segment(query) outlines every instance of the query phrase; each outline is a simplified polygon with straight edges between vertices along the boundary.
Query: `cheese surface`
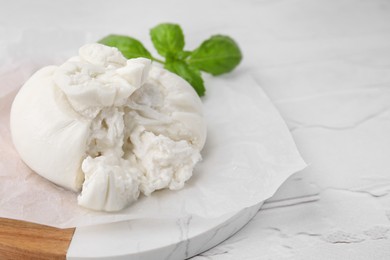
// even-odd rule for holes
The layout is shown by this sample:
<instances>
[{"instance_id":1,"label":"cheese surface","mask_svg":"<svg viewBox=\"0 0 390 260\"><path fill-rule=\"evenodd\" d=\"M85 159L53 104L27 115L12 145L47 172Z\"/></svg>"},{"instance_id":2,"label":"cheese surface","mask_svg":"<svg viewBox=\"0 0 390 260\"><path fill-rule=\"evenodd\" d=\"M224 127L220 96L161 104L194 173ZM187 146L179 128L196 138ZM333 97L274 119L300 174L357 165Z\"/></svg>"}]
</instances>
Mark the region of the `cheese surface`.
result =
<instances>
[{"instance_id":1,"label":"cheese surface","mask_svg":"<svg viewBox=\"0 0 390 260\"><path fill-rule=\"evenodd\" d=\"M206 141L206 126L203 114L201 101L191 86L179 76L151 64L150 60L141 58L126 60L117 49L98 44L89 44L80 48L78 56L71 58L60 66L49 66L38 71L27 81L18 93L13 103L11 111L11 131L14 144L23 161L36 173L62 187L79 192L78 202L81 206L95 210L115 211L120 210L134 202L141 193L148 196L156 190L167 188L174 190L181 189L192 175L195 164L201 160L200 152Z\"/></svg>"}]
</instances>

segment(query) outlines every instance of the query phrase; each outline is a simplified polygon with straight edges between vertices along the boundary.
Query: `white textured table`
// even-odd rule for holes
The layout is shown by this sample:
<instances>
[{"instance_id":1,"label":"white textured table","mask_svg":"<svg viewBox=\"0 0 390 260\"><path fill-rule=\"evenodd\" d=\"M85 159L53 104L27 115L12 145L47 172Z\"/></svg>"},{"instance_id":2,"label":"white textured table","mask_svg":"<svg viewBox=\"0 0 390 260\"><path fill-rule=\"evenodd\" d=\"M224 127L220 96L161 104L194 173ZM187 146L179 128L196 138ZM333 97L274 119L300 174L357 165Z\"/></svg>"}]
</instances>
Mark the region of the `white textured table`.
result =
<instances>
[{"instance_id":1,"label":"white textured table","mask_svg":"<svg viewBox=\"0 0 390 260\"><path fill-rule=\"evenodd\" d=\"M28 29L37 32L23 35L33 46L35 38L44 33L53 33L53 51L56 51L55 41L68 41L76 47L87 41L93 41L109 33L131 34L150 45L147 30L158 23L166 21L180 23L187 34L187 47L192 48L215 32L231 35L238 41L244 53L244 61L238 70L249 71L270 97L286 121L303 157L309 165L307 169L291 177L253 219L250 223L229 239L211 249L192 258L196 260L243 259L390 259L390 42L390 2L385 0L364 0L316 1L312 0L208 1L204 0L190 1L109 1L10 1L0 0L0 31L2 36L17 41L21 31ZM45 61L38 49L30 55L32 60ZM77 38L77 32L83 35L87 30L89 39Z\"/></svg>"}]
</instances>

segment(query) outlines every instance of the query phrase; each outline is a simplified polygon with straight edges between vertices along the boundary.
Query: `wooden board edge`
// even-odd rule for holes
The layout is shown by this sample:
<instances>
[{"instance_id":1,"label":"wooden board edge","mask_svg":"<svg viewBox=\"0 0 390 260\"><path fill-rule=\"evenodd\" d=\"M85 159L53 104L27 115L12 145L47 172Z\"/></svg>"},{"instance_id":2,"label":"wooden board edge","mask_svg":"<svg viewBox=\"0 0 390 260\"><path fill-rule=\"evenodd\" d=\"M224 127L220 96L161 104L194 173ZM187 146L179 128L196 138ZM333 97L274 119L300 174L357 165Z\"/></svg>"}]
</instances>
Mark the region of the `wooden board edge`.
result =
<instances>
[{"instance_id":1,"label":"wooden board edge","mask_svg":"<svg viewBox=\"0 0 390 260\"><path fill-rule=\"evenodd\" d=\"M24 259L33 260L38 259L42 260L51 259L66 259L66 255L75 230L75 228L61 229L43 225L22 221L4 218L0 218L0 259L5 260Z\"/></svg>"}]
</instances>

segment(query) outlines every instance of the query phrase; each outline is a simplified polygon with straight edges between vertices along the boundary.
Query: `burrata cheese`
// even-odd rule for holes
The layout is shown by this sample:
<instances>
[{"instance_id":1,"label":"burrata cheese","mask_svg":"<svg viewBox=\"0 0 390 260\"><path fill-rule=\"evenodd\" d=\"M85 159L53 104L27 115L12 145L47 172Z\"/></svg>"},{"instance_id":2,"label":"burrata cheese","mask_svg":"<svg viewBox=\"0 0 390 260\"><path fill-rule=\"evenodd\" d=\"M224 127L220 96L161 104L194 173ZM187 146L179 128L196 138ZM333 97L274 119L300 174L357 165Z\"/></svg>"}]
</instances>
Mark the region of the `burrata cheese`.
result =
<instances>
[{"instance_id":1,"label":"burrata cheese","mask_svg":"<svg viewBox=\"0 0 390 260\"><path fill-rule=\"evenodd\" d=\"M141 193L149 195L154 191L167 188L173 190L181 189L192 175L194 167L201 159L201 151L206 141L206 124L203 116L201 100L191 86L184 80L175 74L151 64L150 60L140 58L127 60L117 49L99 44L88 44L80 48L78 56L71 58L60 66L48 66L36 72L22 87L14 100L11 111L11 131L14 144L23 161L36 173L62 187L79 192L78 203L89 209L109 211L118 211L133 203Z\"/></svg>"}]
</instances>

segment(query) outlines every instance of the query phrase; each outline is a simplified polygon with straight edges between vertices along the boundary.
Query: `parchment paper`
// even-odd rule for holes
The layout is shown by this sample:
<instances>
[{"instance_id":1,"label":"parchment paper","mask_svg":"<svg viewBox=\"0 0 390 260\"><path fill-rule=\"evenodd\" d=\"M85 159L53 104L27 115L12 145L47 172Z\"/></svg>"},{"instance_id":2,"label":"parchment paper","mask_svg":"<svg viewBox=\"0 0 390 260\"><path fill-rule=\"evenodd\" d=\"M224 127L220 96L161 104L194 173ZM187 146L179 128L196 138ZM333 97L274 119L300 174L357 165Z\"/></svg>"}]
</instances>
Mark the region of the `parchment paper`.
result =
<instances>
[{"instance_id":1,"label":"parchment paper","mask_svg":"<svg viewBox=\"0 0 390 260\"><path fill-rule=\"evenodd\" d=\"M85 209L77 205L77 194L58 187L31 171L20 159L12 144L9 128L9 112L14 97L22 84L39 66L31 60L20 62L13 57L8 57L8 66L0 67L0 217L23 220L63 228L113 222L131 219L148 218L153 219L185 217L189 214L207 218L215 218L259 203L271 197L280 185L292 174L304 168L305 164L298 152L286 125L271 102L249 74L239 70L229 75L217 77L205 76L207 92L203 99L205 115L208 123L208 135L206 145L202 153L203 161L197 165L194 175L181 191L156 191L149 197L141 196L139 200L127 209L114 213L96 212Z\"/></svg>"}]
</instances>

